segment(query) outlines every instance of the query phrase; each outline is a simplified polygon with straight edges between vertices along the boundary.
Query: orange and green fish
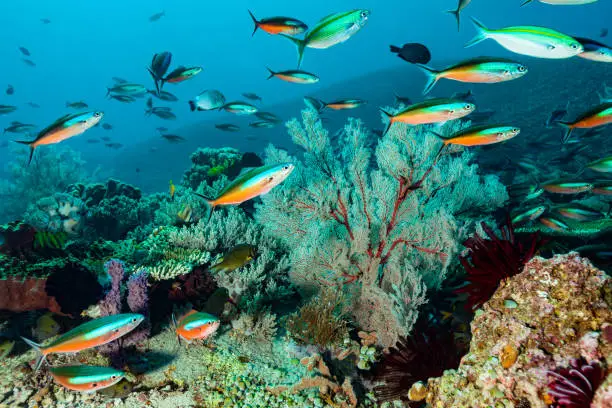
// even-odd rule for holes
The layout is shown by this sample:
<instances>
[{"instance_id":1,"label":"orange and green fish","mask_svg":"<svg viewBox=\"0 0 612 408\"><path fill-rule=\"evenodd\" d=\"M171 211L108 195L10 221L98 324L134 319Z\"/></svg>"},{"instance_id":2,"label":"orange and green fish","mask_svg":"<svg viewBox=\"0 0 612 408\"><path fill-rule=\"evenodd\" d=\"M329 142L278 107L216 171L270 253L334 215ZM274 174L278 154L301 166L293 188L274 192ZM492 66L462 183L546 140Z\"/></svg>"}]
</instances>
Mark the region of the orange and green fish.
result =
<instances>
[{"instance_id":1,"label":"orange and green fish","mask_svg":"<svg viewBox=\"0 0 612 408\"><path fill-rule=\"evenodd\" d=\"M606 102L578 116L578 118L572 122L566 122L558 121L557 124L566 128L566 132L563 138L563 143L565 143L569 140L574 129L578 128L582 129L589 128L594 128L612 123L612 102Z\"/></svg>"},{"instance_id":2,"label":"orange and green fish","mask_svg":"<svg viewBox=\"0 0 612 408\"><path fill-rule=\"evenodd\" d=\"M79 135L99 123L103 116L103 112L87 112L83 113L69 114L58 119L53 123L44 129L40 131L35 140L30 142L28 141L15 141L19 143L30 146L30 154L28 164L31 162L35 149L39 146L59 143L72 137Z\"/></svg>"},{"instance_id":3,"label":"orange and green fish","mask_svg":"<svg viewBox=\"0 0 612 408\"><path fill-rule=\"evenodd\" d=\"M203 67L188 67L181 66L173 70L161 81L163 86L164 83L179 83L194 77L203 71Z\"/></svg>"},{"instance_id":4,"label":"orange and green fish","mask_svg":"<svg viewBox=\"0 0 612 408\"><path fill-rule=\"evenodd\" d=\"M177 336L188 343L190 343L195 340L203 340L213 335L220 326L220 322L218 318L210 314L193 310L191 310L186 314L177 322L175 322L176 332Z\"/></svg>"},{"instance_id":5,"label":"orange and green fish","mask_svg":"<svg viewBox=\"0 0 612 408\"><path fill-rule=\"evenodd\" d=\"M252 19L255 26L252 35L253 35L260 29L270 34L275 35L279 34L294 35L300 34L304 32L308 29L307 25L301 21L293 18L285 17L271 17L258 20L250 10L248 10L249 14Z\"/></svg>"},{"instance_id":6,"label":"orange and green fish","mask_svg":"<svg viewBox=\"0 0 612 408\"><path fill-rule=\"evenodd\" d=\"M444 145L448 145L451 144L465 146L475 146L488 145L502 142L513 138L520 133L520 128L511 126L497 125L479 125L464 129L448 137L445 137L436 133L435 134L443 140Z\"/></svg>"},{"instance_id":7,"label":"orange and green fish","mask_svg":"<svg viewBox=\"0 0 612 408\"><path fill-rule=\"evenodd\" d=\"M313 84L318 82L319 78L315 75L311 73L305 71L297 70L291 70L275 72L268 68L269 73L268 79L275 77L287 82L295 83L300 84Z\"/></svg>"},{"instance_id":8,"label":"orange and green fish","mask_svg":"<svg viewBox=\"0 0 612 408\"><path fill-rule=\"evenodd\" d=\"M143 320L144 316L140 314L118 314L104 317L93 320L80 325L55 339L49 345L43 346L23 337L21 338L41 355L40 356L36 366L37 370L45 360L47 355L57 353L74 353L91 348L106 344L117 339L130 332L140 324Z\"/></svg>"},{"instance_id":9,"label":"orange and green fish","mask_svg":"<svg viewBox=\"0 0 612 408\"><path fill-rule=\"evenodd\" d=\"M216 273L227 273L244 266L254 259L256 252L253 246L246 244L239 244L232 248L214 265L210 267L210 271Z\"/></svg>"},{"instance_id":10,"label":"orange and green fish","mask_svg":"<svg viewBox=\"0 0 612 408\"><path fill-rule=\"evenodd\" d=\"M291 173L294 169L294 165L290 163L267 165L249 170L244 173L224 188L216 198L208 198L200 194L194 193L198 196L205 199L212 211L216 206L225 205L236 205L265 194L285 180Z\"/></svg>"},{"instance_id":11,"label":"orange and green fish","mask_svg":"<svg viewBox=\"0 0 612 408\"><path fill-rule=\"evenodd\" d=\"M471 103L455 99L441 99L431 99L420 103L414 104L394 114L381 109L382 113L388 117L389 122L383 135L387 133L393 123L403 123L411 125L418 125L444 122L461 118L471 113L475 110L475 105Z\"/></svg>"},{"instance_id":12,"label":"orange and green fish","mask_svg":"<svg viewBox=\"0 0 612 408\"><path fill-rule=\"evenodd\" d=\"M572 204L568 205L565 205L555 208L556 212L565 218L574 220L579 221L585 221L594 220L602 218L603 214L602 213L591 208L576 204Z\"/></svg>"},{"instance_id":13,"label":"orange and green fish","mask_svg":"<svg viewBox=\"0 0 612 408\"><path fill-rule=\"evenodd\" d=\"M548 183L541 186L546 191L551 193L562 194L577 194L590 191L593 189L594 185L588 182L574 181L570 181L568 182L556 182Z\"/></svg>"},{"instance_id":14,"label":"orange and green fish","mask_svg":"<svg viewBox=\"0 0 612 408\"><path fill-rule=\"evenodd\" d=\"M495 58L481 57L460 62L441 71L437 71L424 65L415 64L421 68L428 77L428 81L422 94L428 94L438 81L443 78L456 81L468 83L498 83L517 79L525 75L529 71L525 65L507 59Z\"/></svg>"},{"instance_id":15,"label":"orange and green fish","mask_svg":"<svg viewBox=\"0 0 612 408\"><path fill-rule=\"evenodd\" d=\"M511 224L517 224L521 223L535 220L539 218L546 210L546 206L537 206L514 216L511 220Z\"/></svg>"},{"instance_id":16,"label":"orange and green fish","mask_svg":"<svg viewBox=\"0 0 612 408\"><path fill-rule=\"evenodd\" d=\"M612 172L612 156L608 156L608 157L594 161L586 165L586 167L592 170L600 172L608 173Z\"/></svg>"},{"instance_id":17,"label":"orange and green fish","mask_svg":"<svg viewBox=\"0 0 612 408\"><path fill-rule=\"evenodd\" d=\"M62 366L49 368L49 371L54 380L59 384L70 390L84 392L94 392L111 386L122 380L125 376L125 372L109 367L92 366L82 365L75 366Z\"/></svg>"},{"instance_id":18,"label":"orange and green fish","mask_svg":"<svg viewBox=\"0 0 612 408\"><path fill-rule=\"evenodd\" d=\"M539 222L548 228L557 231L566 230L570 228L569 225L560 220L553 217L540 217Z\"/></svg>"},{"instance_id":19,"label":"orange and green fish","mask_svg":"<svg viewBox=\"0 0 612 408\"><path fill-rule=\"evenodd\" d=\"M365 100L357 99L341 99L343 100L332 101L334 102L324 103L323 108L329 108L335 110L339 110L352 109L357 108L367 103Z\"/></svg>"},{"instance_id":20,"label":"orange and green fish","mask_svg":"<svg viewBox=\"0 0 612 408\"><path fill-rule=\"evenodd\" d=\"M596 182L592 191L592 193L599 195L610 196L612 195L612 182Z\"/></svg>"}]
</instances>

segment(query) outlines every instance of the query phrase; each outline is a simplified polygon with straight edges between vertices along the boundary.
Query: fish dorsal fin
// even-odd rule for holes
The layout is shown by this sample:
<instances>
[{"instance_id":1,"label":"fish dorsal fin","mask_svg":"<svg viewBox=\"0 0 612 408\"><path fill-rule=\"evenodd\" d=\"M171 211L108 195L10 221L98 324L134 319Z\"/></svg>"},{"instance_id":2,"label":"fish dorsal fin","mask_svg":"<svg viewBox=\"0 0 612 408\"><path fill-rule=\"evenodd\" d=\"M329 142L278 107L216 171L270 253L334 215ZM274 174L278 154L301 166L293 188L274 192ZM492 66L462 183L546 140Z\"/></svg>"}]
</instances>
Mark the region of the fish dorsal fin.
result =
<instances>
[{"instance_id":1,"label":"fish dorsal fin","mask_svg":"<svg viewBox=\"0 0 612 408\"><path fill-rule=\"evenodd\" d=\"M242 176L251 171L256 168L254 167L246 167L242 169L241 170L238 176L238 177Z\"/></svg>"}]
</instances>

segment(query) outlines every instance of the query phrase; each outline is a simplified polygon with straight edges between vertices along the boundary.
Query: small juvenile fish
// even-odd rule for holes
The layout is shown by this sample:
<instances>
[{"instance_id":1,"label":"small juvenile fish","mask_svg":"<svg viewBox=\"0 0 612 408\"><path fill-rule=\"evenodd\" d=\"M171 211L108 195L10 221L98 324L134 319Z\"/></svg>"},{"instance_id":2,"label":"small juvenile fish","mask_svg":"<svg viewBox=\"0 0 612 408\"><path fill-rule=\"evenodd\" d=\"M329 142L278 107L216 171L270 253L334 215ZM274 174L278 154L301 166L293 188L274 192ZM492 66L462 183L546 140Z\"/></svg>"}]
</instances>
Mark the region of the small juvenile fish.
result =
<instances>
[{"instance_id":1,"label":"small juvenile fish","mask_svg":"<svg viewBox=\"0 0 612 408\"><path fill-rule=\"evenodd\" d=\"M9 84L7 87L6 91L5 91L7 95L13 95L15 91L13 86Z\"/></svg>"},{"instance_id":2,"label":"small juvenile fish","mask_svg":"<svg viewBox=\"0 0 612 408\"><path fill-rule=\"evenodd\" d=\"M338 110L353 109L361 106L367 103L366 101L358 99L345 99L343 100L339 100L327 103L324 104L324 108L329 108L334 110Z\"/></svg>"},{"instance_id":3,"label":"small juvenile fish","mask_svg":"<svg viewBox=\"0 0 612 408\"><path fill-rule=\"evenodd\" d=\"M584 48L578 41L571 37L554 30L542 27L532 26L523 26L509 27L495 30L489 29L476 19L472 18L478 32L475 38L468 42L465 47L470 47L490 38L497 42L503 47L510 51L521 54L539 58L558 59L570 58L583 52Z\"/></svg>"},{"instance_id":4,"label":"small juvenile fish","mask_svg":"<svg viewBox=\"0 0 612 408\"><path fill-rule=\"evenodd\" d=\"M583 5L597 2L599 0L538 0L539 2L551 5ZM526 5L534 1L535 0L524 0L524 1L521 5L521 7Z\"/></svg>"},{"instance_id":5,"label":"small juvenile fish","mask_svg":"<svg viewBox=\"0 0 612 408\"><path fill-rule=\"evenodd\" d=\"M146 94L147 90L145 86L138 84L134 84L124 83L122 84L117 84L112 87L107 88L107 96L110 96L114 94L119 95L138 96L142 96Z\"/></svg>"},{"instance_id":6,"label":"small juvenile fish","mask_svg":"<svg viewBox=\"0 0 612 408\"><path fill-rule=\"evenodd\" d=\"M177 216L182 222L187 223L191 222L193 214L193 212L192 208L188 203L183 209L177 213Z\"/></svg>"},{"instance_id":7,"label":"small juvenile fish","mask_svg":"<svg viewBox=\"0 0 612 408\"><path fill-rule=\"evenodd\" d=\"M443 78L461 82L474 83L496 83L514 80L523 76L528 72L527 67L521 64L507 59L482 57L464 61L440 71L435 70L423 65L417 65L428 77L428 81L422 94L428 94L438 81Z\"/></svg>"},{"instance_id":8,"label":"small juvenile fish","mask_svg":"<svg viewBox=\"0 0 612 408\"><path fill-rule=\"evenodd\" d=\"M74 102L66 102L66 107L76 109L84 109L88 108L88 104L83 101L78 101Z\"/></svg>"},{"instance_id":9,"label":"small juvenile fish","mask_svg":"<svg viewBox=\"0 0 612 408\"><path fill-rule=\"evenodd\" d=\"M250 100L258 101L262 101L262 98L256 94L254 93L241 93L243 94L241 95Z\"/></svg>"},{"instance_id":10,"label":"small juvenile fish","mask_svg":"<svg viewBox=\"0 0 612 408\"><path fill-rule=\"evenodd\" d=\"M10 355L15 343L15 341L7 339L2 339L0 342L0 360L3 360Z\"/></svg>"},{"instance_id":11,"label":"small juvenile fish","mask_svg":"<svg viewBox=\"0 0 612 408\"><path fill-rule=\"evenodd\" d=\"M543 217L539 218L539 222L548 228L557 231L565 230L569 229L569 225L558 219L553 217L547 216L549 217Z\"/></svg>"},{"instance_id":12,"label":"small juvenile fish","mask_svg":"<svg viewBox=\"0 0 612 408\"><path fill-rule=\"evenodd\" d=\"M179 83L194 77L203 71L203 68L199 67L190 67L188 68L181 66L172 71L163 79L163 83Z\"/></svg>"},{"instance_id":13,"label":"small juvenile fish","mask_svg":"<svg viewBox=\"0 0 612 408\"><path fill-rule=\"evenodd\" d=\"M150 16L149 19L150 22L154 22L159 20L166 15L164 10L160 12L156 13Z\"/></svg>"},{"instance_id":14,"label":"small juvenile fish","mask_svg":"<svg viewBox=\"0 0 612 408\"><path fill-rule=\"evenodd\" d=\"M294 168L293 163L284 163L276 165L267 165L247 171L230 183L214 198L208 198L200 194L194 193L198 196L205 199L212 211L216 206L225 205L237 205L254 198L266 194L273 188L280 184L290 175Z\"/></svg>"},{"instance_id":15,"label":"small juvenile fish","mask_svg":"<svg viewBox=\"0 0 612 408\"><path fill-rule=\"evenodd\" d=\"M230 249L215 265L211 266L209 270L214 273L228 273L244 266L250 262L255 258L256 254L255 248L253 246L246 244L240 244Z\"/></svg>"},{"instance_id":16,"label":"small juvenile fish","mask_svg":"<svg viewBox=\"0 0 612 408\"><path fill-rule=\"evenodd\" d=\"M239 130L240 129L239 126L231 124L219 124L215 125L215 127L220 130L232 132L235 132Z\"/></svg>"},{"instance_id":17,"label":"small juvenile fish","mask_svg":"<svg viewBox=\"0 0 612 408\"><path fill-rule=\"evenodd\" d=\"M31 55L30 51L26 48L22 46L20 46L19 49L21 53L25 56L31 56Z\"/></svg>"},{"instance_id":18,"label":"small juvenile fish","mask_svg":"<svg viewBox=\"0 0 612 408\"><path fill-rule=\"evenodd\" d=\"M268 68L267 68L270 74L267 79L272 79L270 78L276 77L284 81L293 83L302 84L313 84L318 82L319 78L314 74L299 70L290 70L275 72Z\"/></svg>"},{"instance_id":19,"label":"small juvenile fish","mask_svg":"<svg viewBox=\"0 0 612 408\"><path fill-rule=\"evenodd\" d=\"M203 340L211 336L216 332L220 325L220 322L218 318L210 314L193 310L192 310L186 314L175 324L176 328L176 333L179 338L187 342L188 344L195 340Z\"/></svg>"},{"instance_id":20,"label":"small juvenile fish","mask_svg":"<svg viewBox=\"0 0 612 408\"><path fill-rule=\"evenodd\" d=\"M53 123L44 129L40 131L34 141L15 141L18 143L30 146L30 154L28 164L31 162L35 149L39 146L59 143L63 141L83 133L87 130L96 125L103 117L103 112L90 112L71 114L66 115L58 119Z\"/></svg>"},{"instance_id":21,"label":"small juvenile fish","mask_svg":"<svg viewBox=\"0 0 612 408\"><path fill-rule=\"evenodd\" d=\"M581 182L572 181L568 182L558 182L548 183L541 186L548 192L552 193L561 194L577 194L590 191L594 188L594 184L587 182Z\"/></svg>"},{"instance_id":22,"label":"small juvenile fish","mask_svg":"<svg viewBox=\"0 0 612 408\"><path fill-rule=\"evenodd\" d=\"M244 115L253 114L257 112L258 108L250 104L243 102L229 102L224 105L220 108L228 112L240 115Z\"/></svg>"},{"instance_id":23,"label":"small juvenile fish","mask_svg":"<svg viewBox=\"0 0 612 408\"><path fill-rule=\"evenodd\" d=\"M512 224L517 224L535 220L541 216L546 210L546 206L537 206L514 216L511 220Z\"/></svg>"},{"instance_id":24,"label":"small juvenile fish","mask_svg":"<svg viewBox=\"0 0 612 408\"><path fill-rule=\"evenodd\" d=\"M520 133L520 128L510 126L490 125L479 125L464 129L448 137L445 137L436 133L435 134L443 140L444 145L449 145L449 144L465 146L477 146L494 144L508 140L513 138Z\"/></svg>"},{"instance_id":25,"label":"small juvenile fish","mask_svg":"<svg viewBox=\"0 0 612 408\"><path fill-rule=\"evenodd\" d=\"M574 129L579 128L581 129L598 127L612 123L612 102L606 102L580 115L572 122L568 122L558 121L557 124L567 129L562 141L565 143L569 140Z\"/></svg>"},{"instance_id":26,"label":"small juvenile fish","mask_svg":"<svg viewBox=\"0 0 612 408\"><path fill-rule=\"evenodd\" d=\"M455 10L450 10L446 11L446 12L454 15L456 19L457 23L458 31L460 31L460 13L470 4L472 0L459 0L458 2L457 9Z\"/></svg>"},{"instance_id":27,"label":"small juvenile fish","mask_svg":"<svg viewBox=\"0 0 612 408\"><path fill-rule=\"evenodd\" d=\"M114 94L112 94L108 96L112 99L114 99L120 102L127 103L131 103L136 101L136 98L132 96L128 95Z\"/></svg>"},{"instance_id":28,"label":"small juvenile fish","mask_svg":"<svg viewBox=\"0 0 612 408\"><path fill-rule=\"evenodd\" d=\"M54 380L59 384L70 390L84 392L94 392L111 386L122 380L125 376L125 372L109 367L104 367L80 365L78 366L70 366L50 367L49 371Z\"/></svg>"},{"instance_id":29,"label":"small juvenile fish","mask_svg":"<svg viewBox=\"0 0 612 408\"><path fill-rule=\"evenodd\" d=\"M40 105L36 104L38 103L31 102L27 102L28 105L33 108L40 108Z\"/></svg>"},{"instance_id":30,"label":"small juvenile fish","mask_svg":"<svg viewBox=\"0 0 612 408\"><path fill-rule=\"evenodd\" d=\"M172 112L168 110L161 110L157 108L147 111L148 114L152 114L164 120L174 120L178 117Z\"/></svg>"},{"instance_id":31,"label":"small juvenile fish","mask_svg":"<svg viewBox=\"0 0 612 408\"><path fill-rule=\"evenodd\" d=\"M249 14L252 19L255 26L252 35L253 37L258 29L261 29L269 34L275 35L279 34L294 35L300 34L304 32L308 29L307 25L301 21L290 17L276 17L264 18L258 21L250 10L248 10Z\"/></svg>"},{"instance_id":32,"label":"small juvenile fish","mask_svg":"<svg viewBox=\"0 0 612 408\"><path fill-rule=\"evenodd\" d=\"M397 54L398 57L409 63L416 64L427 64L431 59L431 54L429 50L425 45L418 43L409 43L402 46L403 47L398 47L390 44L390 52Z\"/></svg>"},{"instance_id":33,"label":"small juvenile fish","mask_svg":"<svg viewBox=\"0 0 612 408\"><path fill-rule=\"evenodd\" d=\"M256 121L249 124L250 127L257 128L272 128L276 126L276 124L277 123L264 120L260 120L262 121Z\"/></svg>"},{"instance_id":34,"label":"small juvenile fish","mask_svg":"<svg viewBox=\"0 0 612 408\"><path fill-rule=\"evenodd\" d=\"M113 128L113 126L111 124L105 123L100 126L105 130L112 130Z\"/></svg>"},{"instance_id":35,"label":"small juvenile fish","mask_svg":"<svg viewBox=\"0 0 612 408\"><path fill-rule=\"evenodd\" d=\"M388 131L393 123L405 123L411 125L417 125L444 122L461 118L468 115L475 110L475 105L458 100L448 99L432 99L412 105L394 114L381 110L386 116L390 120L384 133L385 135Z\"/></svg>"},{"instance_id":36,"label":"small juvenile fish","mask_svg":"<svg viewBox=\"0 0 612 408\"><path fill-rule=\"evenodd\" d=\"M216 90L206 90L202 92L192 100L189 101L190 111L203 111L214 110L222 108L226 102L226 98L220 91Z\"/></svg>"},{"instance_id":37,"label":"small juvenile fish","mask_svg":"<svg viewBox=\"0 0 612 408\"><path fill-rule=\"evenodd\" d=\"M122 148L124 146L120 143L106 143L105 146L109 148L117 150L118 149Z\"/></svg>"},{"instance_id":38,"label":"small juvenile fish","mask_svg":"<svg viewBox=\"0 0 612 408\"><path fill-rule=\"evenodd\" d=\"M36 63L35 63L31 60L30 59L22 58L22 61L27 65L31 67L36 67Z\"/></svg>"},{"instance_id":39,"label":"small juvenile fish","mask_svg":"<svg viewBox=\"0 0 612 408\"><path fill-rule=\"evenodd\" d=\"M106 344L130 332L144 320L144 316L139 314L118 314L99 318L80 325L55 339L51 343L44 347L28 339L21 337L25 342L37 351L40 355L39 359L36 365L38 369L45 360L47 355L54 353L74 353L91 348Z\"/></svg>"},{"instance_id":40,"label":"small juvenile fish","mask_svg":"<svg viewBox=\"0 0 612 408\"><path fill-rule=\"evenodd\" d=\"M303 39L296 38L282 34L281 35L291 41L296 45L298 54L298 62L297 67L299 68L302 61L305 48L326 49L335 45L345 42L363 28L367 22L370 12L369 10L362 9L352 10L353 11L342 12L330 15L322 19L309 31L305 35Z\"/></svg>"},{"instance_id":41,"label":"small juvenile fish","mask_svg":"<svg viewBox=\"0 0 612 408\"><path fill-rule=\"evenodd\" d=\"M171 143L180 143L185 141L186 139L178 135L168 134L162 134L161 137Z\"/></svg>"},{"instance_id":42,"label":"small juvenile fish","mask_svg":"<svg viewBox=\"0 0 612 408\"><path fill-rule=\"evenodd\" d=\"M566 218L578 221L588 221L595 220L600 218L604 215L600 212L584 206L576 204L569 204L571 205L561 206L556 208L555 211L565 218Z\"/></svg>"},{"instance_id":43,"label":"small juvenile fish","mask_svg":"<svg viewBox=\"0 0 612 408\"><path fill-rule=\"evenodd\" d=\"M256 111L255 116L263 120L273 122L279 123L283 120L276 115L270 112L257 112Z\"/></svg>"},{"instance_id":44,"label":"small juvenile fish","mask_svg":"<svg viewBox=\"0 0 612 408\"><path fill-rule=\"evenodd\" d=\"M608 173L612 172L612 156L608 156L608 157L594 161L586 165L586 167L592 170L600 172Z\"/></svg>"},{"instance_id":45,"label":"small juvenile fish","mask_svg":"<svg viewBox=\"0 0 612 408\"><path fill-rule=\"evenodd\" d=\"M586 38L576 37L574 38L581 43L584 49L582 53L578 54L578 58L579 57L590 60L599 62L612 63L612 49L608 46L602 43L592 40Z\"/></svg>"}]
</instances>

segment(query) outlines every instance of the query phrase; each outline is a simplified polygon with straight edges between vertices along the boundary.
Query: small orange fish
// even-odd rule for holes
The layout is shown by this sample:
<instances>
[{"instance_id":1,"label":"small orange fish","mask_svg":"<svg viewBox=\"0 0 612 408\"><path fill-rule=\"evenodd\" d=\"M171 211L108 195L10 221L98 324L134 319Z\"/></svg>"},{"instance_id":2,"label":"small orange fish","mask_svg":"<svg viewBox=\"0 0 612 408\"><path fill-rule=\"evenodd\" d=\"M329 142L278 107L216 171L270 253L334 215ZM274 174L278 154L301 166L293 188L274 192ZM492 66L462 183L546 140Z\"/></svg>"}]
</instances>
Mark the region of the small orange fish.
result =
<instances>
[{"instance_id":1,"label":"small orange fish","mask_svg":"<svg viewBox=\"0 0 612 408\"><path fill-rule=\"evenodd\" d=\"M294 35L303 33L308 28L306 24L296 19L288 17L276 17L264 18L258 21L250 10L248 10L249 14L251 17L255 26L252 35L256 33L257 29L261 29L266 32L273 35L280 34Z\"/></svg>"},{"instance_id":2,"label":"small orange fish","mask_svg":"<svg viewBox=\"0 0 612 408\"><path fill-rule=\"evenodd\" d=\"M170 180L169 185L169 189L170 199L173 200L174 200L175 190L176 192L176 186L174 185L172 180Z\"/></svg>"},{"instance_id":3,"label":"small orange fish","mask_svg":"<svg viewBox=\"0 0 612 408\"><path fill-rule=\"evenodd\" d=\"M57 383L73 391L88 392L94 392L98 390L112 386L122 380L125 376L125 372L109 367L104 367L80 365L81 366L69 366L51 367L49 371L51 375Z\"/></svg>"},{"instance_id":4,"label":"small orange fish","mask_svg":"<svg viewBox=\"0 0 612 408\"><path fill-rule=\"evenodd\" d=\"M184 340L189 343L195 340L203 340L209 337L215 333L221 323L218 318L207 313L191 310L180 319L177 324L175 321L176 332L179 338Z\"/></svg>"},{"instance_id":5,"label":"small orange fish","mask_svg":"<svg viewBox=\"0 0 612 408\"><path fill-rule=\"evenodd\" d=\"M574 129L578 128L582 129L598 127L612 123L612 102L606 102L582 114L574 122L563 122L561 121L555 122L566 129L566 132L563 138L563 143L565 143L569 140Z\"/></svg>"},{"instance_id":6,"label":"small orange fish","mask_svg":"<svg viewBox=\"0 0 612 408\"><path fill-rule=\"evenodd\" d=\"M593 189L594 185L590 183L586 182L562 182L556 183L555 182L542 185L543 189L551 193L564 194L577 194L589 191Z\"/></svg>"}]
</instances>

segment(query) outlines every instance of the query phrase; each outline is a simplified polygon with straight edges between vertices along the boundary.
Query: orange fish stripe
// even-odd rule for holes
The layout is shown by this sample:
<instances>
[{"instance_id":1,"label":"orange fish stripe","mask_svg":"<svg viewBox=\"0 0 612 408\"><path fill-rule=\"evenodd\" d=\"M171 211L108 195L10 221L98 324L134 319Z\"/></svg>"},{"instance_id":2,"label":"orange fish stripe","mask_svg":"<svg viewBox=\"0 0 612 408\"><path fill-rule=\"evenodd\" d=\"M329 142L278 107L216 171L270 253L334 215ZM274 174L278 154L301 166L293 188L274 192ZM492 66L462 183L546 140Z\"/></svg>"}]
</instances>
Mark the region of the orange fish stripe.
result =
<instances>
[{"instance_id":1,"label":"orange fish stripe","mask_svg":"<svg viewBox=\"0 0 612 408\"><path fill-rule=\"evenodd\" d=\"M75 136L75 128L67 128L61 129L55 132L44 137L43 138L32 143L31 146L33 148L43 145L47 145L54 144L58 143Z\"/></svg>"},{"instance_id":2,"label":"orange fish stripe","mask_svg":"<svg viewBox=\"0 0 612 408\"><path fill-rule=\"evenodd\" d=\"M56 382L61 385L68 389L81 392L92 391L105 388L111 385L117 381L113 379L98 381L94 383L74 384L70 382L71 377L64 376L60 376L55 374L51 374Z\"/></svg>"},{"instance_id":3,"label":"orange fish stripe","mask_svg":"<svg viewBox=\"0 0 612 408\"><path fill-rule=\"evenodd\" d=\"M607 124L612 123L612 114L607 116L598 116L587 118L570 126L572 128L590 128L602 126Z\"/></svg>"}]
</instances>

